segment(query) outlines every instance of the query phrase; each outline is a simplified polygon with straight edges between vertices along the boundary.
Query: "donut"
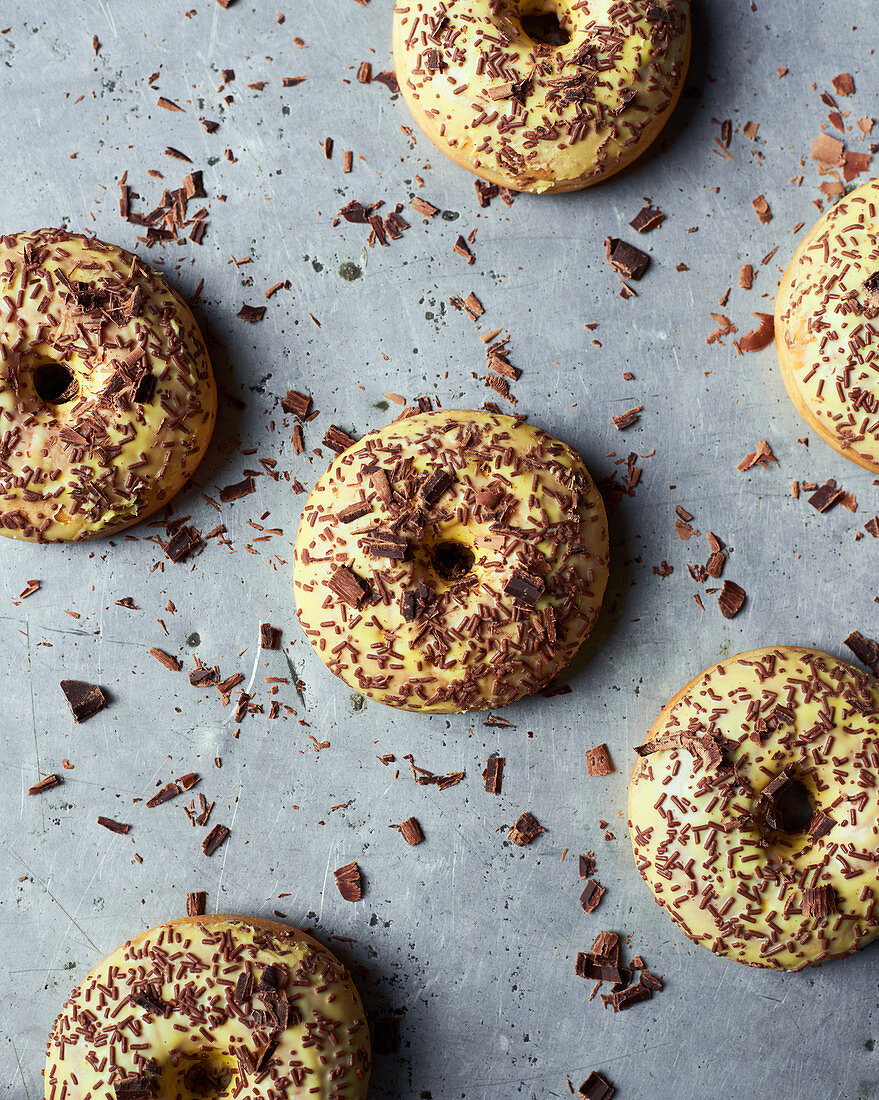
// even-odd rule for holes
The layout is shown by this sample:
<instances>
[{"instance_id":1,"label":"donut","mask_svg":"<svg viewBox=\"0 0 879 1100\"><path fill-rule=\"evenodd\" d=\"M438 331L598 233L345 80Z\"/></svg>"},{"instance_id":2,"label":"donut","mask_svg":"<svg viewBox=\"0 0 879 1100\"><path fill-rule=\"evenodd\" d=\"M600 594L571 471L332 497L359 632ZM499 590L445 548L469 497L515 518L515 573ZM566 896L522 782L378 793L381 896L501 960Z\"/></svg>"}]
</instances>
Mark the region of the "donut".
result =
<instances>
[{"instance_id":1,"label":"donut","mask_svg":"<svg viewBox=\"0 0 879 1100\"><path fill-rule=\"evenodd\" d=\"M608 530L602 499L581 459L571 448L521 419L488 412L439 410L407 416L365 436L338 456L316 484L303 511L296 543L293 579L299 621L316 652L329 669L357 692L390 706L429 712L454 712L499 707L544 688L568 664L596 621L608 575Z\"/></svg>"},{"instance_id":2,"label":"donut","mask_svg":"<svg viewBox=\"0 0 879 1100\"><path fill-rule=\"evenodd\" d=\"M24 540L72 542L112 534L148 516L170 501L194 473L210 441L217 409L216 387L204 341L188 307L160 276L131 253L99 240L59 229L44 229L0 238L0 534Z\"/></svg>"},{"instance_id":3,"label":"donut","mask_svg":"<svg viewBox=\"0 0 879 1100\"><path fill-rule=\"evenodd\" d=\"M489 183L515 190L539 193L572 191L595 184L631 164L658 136L680 96L689 61L691 37L689 0L478 0L397 0L394 12L394 56L398 83L417 124L442 152Z\"/></svg>"},{"instance_id":4,"label":"donut","mask_svg":"<svg viewBox=\"0 0 879 1100\"><path fill-rule=\"evenodd\" d=\"M239 916L219 915L171 920L124 943L99 964L73 992L52 1027L47 1046L44 1100L195 1100L209 1096L253 1100L366 1100L370 1072L370 1039L363 1007L349 973L328 950L303 932L275 922Z\"/></svg>"},{"instance_id":5,"label":"donut","mask_svg":"<svg viewBox=\"0 0 879 1100\"><path fill-rule=\"evenodd\" d=\"M826 213L803 239L780 284L775 307L775 340L783 381L798 412L814 431L835 450L864 468L879 474L879 251L879 180L874 179L851 192Z\"/></svg>"},{"instance_id":6,"label":"donut","mask_svg":"<svg viewBox=\"0 0 879 1100\"><path fill-rule=\"evenodd\" d=\"M663 709L642 746L630 780L628 807L629 826L637 867L657 901L690 939L740 963L781 970L795 970L853 953L879 937L879 802L875 799L879 766L879 681L825 652L781 645L742 653L713 665L680 690Z\"/></svg>"}]
</instances>

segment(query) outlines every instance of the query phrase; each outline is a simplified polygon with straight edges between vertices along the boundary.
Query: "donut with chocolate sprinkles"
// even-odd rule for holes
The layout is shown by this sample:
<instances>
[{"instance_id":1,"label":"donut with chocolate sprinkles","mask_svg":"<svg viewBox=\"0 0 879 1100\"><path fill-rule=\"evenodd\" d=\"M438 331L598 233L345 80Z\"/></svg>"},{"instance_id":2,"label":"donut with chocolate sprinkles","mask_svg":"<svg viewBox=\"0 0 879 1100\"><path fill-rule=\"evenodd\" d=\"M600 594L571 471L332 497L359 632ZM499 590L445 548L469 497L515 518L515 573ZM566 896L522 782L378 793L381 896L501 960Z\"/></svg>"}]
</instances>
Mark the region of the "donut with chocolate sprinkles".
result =
<instances>
[{"instance_id":1,"label":"donut with chocolate sprinkles","mask_svg":"<svg viewBox=\"0 0 879 1100\"><path fill-rule=\"evenodd\" d=\"M218 915L179 918L145 932L121 945L88 974L67 1000L49 1035L45 1073L45 1099L148 1100L153 1097L234 1097L262 1100L366 1100L371 1062L369 1031L364 1010L351 976L334 955L306 933L276 922L240 916Z\"/></svg>"},{"instance_id":2,"label":"donut with chocolate sprinkles","mask_svg":"<svg viewBox=\"0 0 879 1100\"><path fill-rule=\"evenodd\" d=\"M879 475L879 225L879 179L874 179L852 191L828 211L802 240L780 284L775 307L775 341L783 382L799 414L833 449L859 465Z\"/></svg>"},{"instance_id":3,"label":"donut with chocolate sprinkles","mask_svg":"<svg viewBox=\"0 0 879 1100\"><path fill-rule=\"evenodd\" d=\"M690 0L504 0L398 0L394 9L394 54L398 83L417 124L442 152L492 185L536 193L572 191L595 184L631 164L657 138L682 92L691 50Z\"/></svg>"},{"instance_id":4,"label":"donut with chocolate sprinkles","mask_svg":"<svg viewBox=\"0 0 879 1100\"><path fill-rule=\"evenodd\" d=\"M544 689L570 662L597 619L608 576L608 528L603 502L583 462L572 448L521 419L490 412L440 410L409 415L363 437L337 457L317 483L303 512L296 543L293 579L299 622L323 663L350 687L375 701L412 711L457 712L499 707Z\"/></svg>"},{"instance_id":5,"label":"donut with chocolate sprinkles","mask_svg":"<svg viewBox=\"0 0 879 1100\"><path fill-rule=\"evenodd\" d=\"M879 805L875 796L879 766L879 681L842 660L815 649L780 646L749 651L721 661L692 680L667 703L638 753L629 788L629 827L637 867L656 899L688 937L719 955L753 966L792 971L851 954L879 937Z\"/></svg>"},{"instance_id":6,"label":"donut with chocolate sprinkles","mask_svg":"<svg viewBox=\"0 0 879 1100\"><path fill-rule=\"evenodd\" d=\"M216 418L217 391L205 343L188 306L163 278L133 254L96 239L57 228L0 237L0 535L39 542L72 542L113 534L147 517L168 503L192 476L209 443Z\"/></svg>"}]
</instances>

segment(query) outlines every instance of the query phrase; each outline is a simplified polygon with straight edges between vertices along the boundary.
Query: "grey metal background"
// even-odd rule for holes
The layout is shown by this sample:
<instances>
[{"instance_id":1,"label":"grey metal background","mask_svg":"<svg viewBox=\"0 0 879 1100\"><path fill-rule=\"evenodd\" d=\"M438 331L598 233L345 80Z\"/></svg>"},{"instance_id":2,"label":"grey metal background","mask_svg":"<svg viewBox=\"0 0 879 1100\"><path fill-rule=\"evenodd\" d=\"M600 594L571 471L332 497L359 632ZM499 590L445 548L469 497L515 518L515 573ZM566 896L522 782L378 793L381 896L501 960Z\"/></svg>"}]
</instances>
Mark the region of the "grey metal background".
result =
<instances>
[{"instance_id":1,"label":"grey metal background","mask_svg":"<svg viewBox=\"0 0 879 1100\"><path fill-rule=\"evenodd\" d=\"M605 1070L625 1098L879 1097L875 951L798 976L745 969L683 942L635 873L623 814L631 754L669 694L717 656L768 642L815 644L839 653L849 628L876 632L876 543L853 535L878 508L872 478L807 434L784 393L772 350L739 358L732 346L705 346L718 298L733 283L728 313L744 333L754 309L768 310L798 222L813 223L819 178L807 152L827 115L817 95L843 69L856 77L850 119L877 113L874 0L697 2L691 88L656 149L623 177L581 194L478 209L471 177L399 127L412 124L401 98L352 80L360 60L390 68L391 5L386 0L253 3L183 1L46 3L0 0L2 167L0 226L4 232L63 223L133 248L137 231L118 217L116 183L124 170L148 211L161 191L145 170L157 167L175 187L187 167L162 155L167 144L184 150L204 172L212 210L204 245L152 250L184 294L205 279L198 309L221 385L248 403L240 415L227 407L198 481L209 494L266 456L310 487L323 464L293 455L277 399L289 386L313 392L322 416L306 430L314 447L331 421L361 433L394 415L382 395L435 393L445 406L479 407L484 350L472 322L448 306L449 296L474 290L487 308L482 327L510 331L519 410L579 448L598 477L631 449L645 455L643 485L613 515L613 577L601 623L572 676L573 694L521 703L503 712L515 730L487 728L483 716L422 718L363 704L324 670L296 629L287 566L303 497L269 478L219 517L194 490L175 502L203 530L225 521L236 553L213 543L192 567L165 563L146 526L126 538L73 547L2 544L2 852L0 856L0 1088L9 1096L42 1096L43 1040L65 995L102 955L130 935L183 911L187 890L207 889L210 910L286 916L334 941L344 959L369 971L359 982L369 1011L403 1014L400 1055L375 1057L375 1098L566 1098L593 1067ZM236 741L231 711L147 655L151 645L244 673L258 692L263 675L302 675L304 701L291 686L278 695L311 724L247 717ZM624 932L667 987L649 1003L612 1017L573 974L574 957L604 927ZM727 623L710 597L700 612L684 563L707 559L705 538L683 544L672 529L676 502L731 546L727 575L747 588L747 608ZM416 191L445 212L384 250L364 251L363 228L330 222L348 200L406 202ZM178 801L152 811L131 802L191 769L232 837L208 860ZM654 261L633 302L622 301L601 244L608 234L648 247ZM74 727L57 683L65 675L104 684L113 701L101 715ZM821 481L833 475L861 504L822 516L790 496L790 478ZM579 910L576 853L592 847L607 894L594 916ZM364 869L366 897L354 906L339 899L330 871L352 858ZM401 757L437 771L466 770L467 780L446 792L414 784ZM505 842L506 828L528 808L549 831L524 851ZM761 436L771 441L781 467L738 474L735 465ZM586 778L584 748L607 741L619 770L609 779ZM627 226L648 195L669 219L642 241ZM479 775L491 751L507 757L502 797L485 795ZM234 318L243 301L260 305L265 287L288 277L258 326ZM415 814L428 840L413 850L387 825ZM281 626L285 652L258 653L259 622ZM285 536L244 549L262 512ZM474 267L451 252L456 235L477 228ZM733 119L732 161L718 155L714 120ZM51 770L64 774L65 786L28 799L26 787ZM620 435L610 415L643 403L641 423ZM125 838L97 827L98 813L133 824ZM759 268L751 293L734 288L743 261ZM765 192L774 221L760 226L750 200ZM237 72L228 106L217 91L225 67ZM155 108L158 92L186 107L182 115ZM31 577L43 588L19 606L13 602ZM355 172L341 175L341 150L354 149ZM400 763L399 779L375 757L390 751ZM750 119L761 124L754 144L737 132ZM201 130L199 115L222 121L215 137ZM336 144L332 162L317 143L329 134ZM651 571L664 558L675 570L664 580ZM363 274L350 282L338 270L353 262ZM306 83L282 90L280 77L302 75ZM113 604L132 595L140 611ZM331 746L315 753L307 733Z\"/></svg>"}]
</instances>

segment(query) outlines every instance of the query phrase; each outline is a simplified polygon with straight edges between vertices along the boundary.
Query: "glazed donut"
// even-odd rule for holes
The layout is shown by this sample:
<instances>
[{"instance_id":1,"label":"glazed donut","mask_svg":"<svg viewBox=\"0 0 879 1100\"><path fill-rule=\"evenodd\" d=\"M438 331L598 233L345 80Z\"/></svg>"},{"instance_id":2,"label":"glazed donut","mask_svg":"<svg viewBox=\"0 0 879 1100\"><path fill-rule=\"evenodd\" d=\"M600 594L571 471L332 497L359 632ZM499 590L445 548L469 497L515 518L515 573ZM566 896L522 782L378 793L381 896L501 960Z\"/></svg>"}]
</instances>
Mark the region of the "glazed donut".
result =
<instances>
[{"instance_id":1,"label":"glazed donut","mask_svg":"<svg viewBox=\"0 0 879 1100\"><path fill-rule=\"evenodd\" d=\"M829 210L803 239L779 286L775 311L775 340L782 376L789 394L801 417L835 450L873 473L879 473L879 252L876 243L879 229L879 180L874 179L852 191Z\"/></svg>"},{"instance_id":2,"label":"glazed donut","mask_svg":"<svg viewBox=\"0 0 879 1100\"><path fill-rule=\"evenodd\" d=\"M689 61L691 36L689 0L478 0L397 0L394 18L394 57L399 86L418 125L441 151L482 178L503 187L537 193L571 191L597 183L631 164L656 139L680 96ZM560 46L540 41L539 21L556 21Z\"/></svg>"},{"instance_id":3,"label":"glazed donut","mask_svg":"<svg viewBox=\"0 0 879 1100\"><path fill-rule=\"evenodd\" d=\"M193 474L208 445L216 417L217 392L205 344L188 307L158 274L122 248L58 228L0 237L0 535L35 541L76 541L114 533L155 512L173 497Z\"/></svg>"},{"instance_id":4,"label":"glazed donut","mask_svg":"<svg viewBox=\"0 0 879 1100\"><path fill-rule=\"evenodd\" d=\"M299 620L314 648L330 670L358 692L387 705L418 711L453 712L498 707L544 688L570 661L596 621L608 575L608 532L603 502L579 456L569 447L520 419L484 412L439 410L405 417L371 433L338 456L317 483L304 509L295 548L294 584Z\"/></svg>"},{"instance_id":5,"label":"glazed donut","mask_svg":"<svg viewBox=\"0 0 879 1100\"><path fill-rule=\"evenodd\" d=\"M663 709L640 752L629 787L629 827L638 870L674 922L693 940L716 953L749 965L793 971L852 953L879 937L879 804L875 798L879 765L879 682L850 665L818 650L782 646L749 651L719 662L686 685Z\"/></svg>"},{"instance_id":6,"label":"glazed donut","mask_svg":"<svg viewBox=\"0 0 879 1100\"><path fill-rule=\"evenodd\" d=\"M370 1040L363 1007L350 975L327 949L301 931L268 920L220 915L172 920L126 942L100 963L74 990L54 1024L47 1045L44 1100L204 1100L205 1096L254 1100L366 1100L370 1070Z\"/></svg>"}]
</instances>

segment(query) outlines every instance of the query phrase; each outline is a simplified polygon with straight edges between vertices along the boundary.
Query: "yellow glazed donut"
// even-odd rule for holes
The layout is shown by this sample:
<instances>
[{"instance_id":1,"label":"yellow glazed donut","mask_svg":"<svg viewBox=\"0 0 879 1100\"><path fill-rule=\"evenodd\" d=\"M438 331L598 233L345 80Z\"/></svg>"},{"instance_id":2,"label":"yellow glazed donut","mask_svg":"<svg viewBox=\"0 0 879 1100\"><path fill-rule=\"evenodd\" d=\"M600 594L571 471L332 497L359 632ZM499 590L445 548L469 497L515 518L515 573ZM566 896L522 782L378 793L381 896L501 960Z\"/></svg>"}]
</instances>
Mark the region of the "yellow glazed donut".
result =
<instances>
[{"instance_id":1,"label":"yellow glazed donut","mask_svg":"<svg viewBox=\"0 0 879 1100\"><path fill-rule=\"evenodd\" d=\"M775 339L784 384L801 417L834 449L865 468L879 474L879 249L879 180L871 180L843 198L819 220L800 245L780 284L775 311Z\"/></svg>"},{"instance_id":2,"label":"yellow glazed donut","mask_svg":"<svg viewBox=\"0 0 879 1100\"><path fill-rule=\"evenodd\" d=\"M608 532L603 502L579 456L571 448L520 419L484 412L442 410L407 417L369 434L336 458L316 485L303 512L295 549L294 584L299 620L319 656L334 673L359 692L382 703L411 710L449 712L498 707L539 690L566 667L596 621L608 575Z\"/></svg>"},{"instance_id":3,"label":"yellow glazed donut","mask_svg":"<svg viewBox=\"0 0 879 1100\"><path fill-rule=\"evenodd\" d=\"M879 805L876 797L879 762L879 682L850 665L818 650L781 646L738 654L711 667L678 692L657 718L632 774L629 792L629 827L638 869L659 902L690 939L741 963L794 971L857 951L879 936Z\"/></svg>"},{"instance_id":4,"label":"yellow glazed donut","mask_svg":"<svg viewBox=\"0 0 879 1100\"><path fill-rule=\"evenodd\" d=\"M657 137L680 96L689 61L691 38L689 0L397 0L394 19L394 50L397 79L415 120L435 145L455 161L490 182L517 190L541 193L577 190L611 176L635 160ZM545 20L556 21L560 46L540 41L539 24Z\"/></svg>"},{"instance_id":5,"label":"yellow glazed donut","mask_svg":"<svg viewBox=\"0 0 879 1100\"><path fill-rule=\"evenodd\" d=\"M58 228L0 237L0 534L35 541L76 541L114 533L155 512L173 497L192 475L208 446L217 412L216 387L204 342L189 308L155 271L121 248Z\"/></svg>"},{"instance_id":6,"label":"yellow glazed donut","mask_svg":"<svg viewBox=\"0 0 879 1100\"><path fill-rule=\"evenodd\" d=\"M73 992L53 1026L48 1042L44 1100L202 1100L206 1097L249 1100L366 1100L370 1070L370 1038L363 1008L349 973L327 949L299 930L261 919L225 915L176 919L129 940L100 963Z\"/></svg>"}]
</instances>

